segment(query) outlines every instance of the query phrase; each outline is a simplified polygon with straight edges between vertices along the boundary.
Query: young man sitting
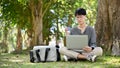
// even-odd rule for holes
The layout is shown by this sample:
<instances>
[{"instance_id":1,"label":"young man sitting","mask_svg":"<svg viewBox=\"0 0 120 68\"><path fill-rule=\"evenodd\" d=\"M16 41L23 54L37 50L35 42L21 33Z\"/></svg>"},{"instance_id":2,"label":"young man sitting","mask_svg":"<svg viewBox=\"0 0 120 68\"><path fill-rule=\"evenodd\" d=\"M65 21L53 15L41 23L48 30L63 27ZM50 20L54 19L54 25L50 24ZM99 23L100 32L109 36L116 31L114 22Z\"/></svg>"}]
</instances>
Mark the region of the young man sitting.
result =
<instances>
[{"instance_id":1,"label":"young man sitting","mask_svg":"<svg viewBox=\"0 0 120 68\"><path fill-rule=\"evenodd\" d=\"M85 21L86 17L86 10L82 8L80 8L75 11L75 15L78 25L78 26L71 29L70 34L71 35L88 35L88 47L87 45L83 48L84 52L84 53L81 54L77 52L70 50L69 51L66 47L62 47L59 49L60 53L65 55L71 58L73 58L77 60L78 59L86 59L90 61L94 62L97 56L102 56L103 51L101 47L97 47L96 44L96 35L95 31L92 27L88 26L87 25ZM68 58L66 57L64 57L67 62Z\"/></svg>"}]
</instances>

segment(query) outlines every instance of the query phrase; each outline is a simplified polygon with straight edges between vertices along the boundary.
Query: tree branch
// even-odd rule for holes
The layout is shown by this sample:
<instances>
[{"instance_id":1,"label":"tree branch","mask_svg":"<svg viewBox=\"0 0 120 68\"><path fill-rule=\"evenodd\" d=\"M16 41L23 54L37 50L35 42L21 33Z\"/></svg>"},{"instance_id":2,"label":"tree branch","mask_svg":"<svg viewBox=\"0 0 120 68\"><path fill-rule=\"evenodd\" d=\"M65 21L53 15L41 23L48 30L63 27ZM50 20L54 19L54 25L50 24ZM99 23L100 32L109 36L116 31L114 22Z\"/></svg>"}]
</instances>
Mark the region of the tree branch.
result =
<instances>
[{"instance_id":1,"label":"tree branch","mask_svg":"<svg viewBox=\"0 0 120 68\"><path fill-rule=\"evenodd\" d=\"M51 4L51 2L49 2L47 6L43 12L42 16L44 16L44 15L50 6Z\"/></svg>"}]
</instances>

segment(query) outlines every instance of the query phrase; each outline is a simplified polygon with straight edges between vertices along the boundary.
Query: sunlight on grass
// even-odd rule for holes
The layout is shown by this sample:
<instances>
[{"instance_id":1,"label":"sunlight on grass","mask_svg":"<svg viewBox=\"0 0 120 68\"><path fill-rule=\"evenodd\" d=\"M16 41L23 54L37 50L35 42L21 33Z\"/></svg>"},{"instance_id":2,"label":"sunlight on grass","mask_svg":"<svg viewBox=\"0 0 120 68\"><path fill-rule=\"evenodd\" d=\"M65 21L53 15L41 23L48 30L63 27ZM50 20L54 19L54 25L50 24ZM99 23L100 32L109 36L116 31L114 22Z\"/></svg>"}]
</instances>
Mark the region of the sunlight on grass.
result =
<instances>
[{"instance_id":1,"label":"sunlight on grass","mask_svg":"<svg viewBox=\"0 0 120 68\"><path fill-rule=\"evenodd\" d=\"M112 64L120 64L120 57L110 57L106 58L107 62L105 63Z\"/></svg>"},{"instance_id":2,"label":"sunlight on grass","mask_svg":"<svg viewBox=\"0 0 120 68\"><path fill-rule=\"evenodd\" d=\"M8 67L12 65L8 64L3 64L0 66L6 66L4 67L8 66Z\"/></svg>"},{"instance_id":3,"label":"sunlight on grass","mask_svg":"<svg viewBox=\"0 0 120 68\"><path fill-rule=\"evenodd\" d=\"M13 60L14 59L8 61L15 62L23 62L23 60L15 60L17 59Z\"/></svg>"}]
</instances>

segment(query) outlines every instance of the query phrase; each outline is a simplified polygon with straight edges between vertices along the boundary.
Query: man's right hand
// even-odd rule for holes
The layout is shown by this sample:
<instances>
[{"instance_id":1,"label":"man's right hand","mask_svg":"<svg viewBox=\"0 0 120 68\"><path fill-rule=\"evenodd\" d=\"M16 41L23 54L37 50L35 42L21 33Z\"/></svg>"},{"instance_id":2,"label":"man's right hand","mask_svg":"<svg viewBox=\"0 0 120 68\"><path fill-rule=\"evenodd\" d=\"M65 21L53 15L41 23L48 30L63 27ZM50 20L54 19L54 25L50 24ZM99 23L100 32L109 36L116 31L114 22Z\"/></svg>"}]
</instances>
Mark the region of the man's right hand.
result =
<instances>
[{"instance_id":1,"label":"man's right hand","mask_svg":"<svg viewBox=\"0 0 120 68\"><path fill-rule=\"evenodd\" d=\"M82 49L87 52L91 52L92 50L92 48L88 46L86 46Z\"/></svg>"}]
</instances>

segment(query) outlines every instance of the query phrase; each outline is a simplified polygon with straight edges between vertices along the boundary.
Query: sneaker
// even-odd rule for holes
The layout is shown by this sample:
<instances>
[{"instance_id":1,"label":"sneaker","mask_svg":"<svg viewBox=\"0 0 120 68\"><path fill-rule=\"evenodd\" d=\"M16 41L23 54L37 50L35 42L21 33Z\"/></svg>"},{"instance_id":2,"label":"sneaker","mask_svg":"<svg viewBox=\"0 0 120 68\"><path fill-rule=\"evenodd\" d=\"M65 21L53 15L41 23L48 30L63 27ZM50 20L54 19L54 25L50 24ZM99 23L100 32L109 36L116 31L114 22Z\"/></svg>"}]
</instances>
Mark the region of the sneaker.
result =
<instances>
[{"instance_id":1,"label":"sneaker","mask_svg":"<svg viewBox=\"0 0 120 68\"><path fill-rule=\"evenodd\" d=\"M63 57L64 61L68 61L68 60L67 56L64 55Z\"/></svg>"},{"instance_id":2,"label":"sneaker","mask_svg":"<svg viewBox=\"0 0 120 68\"><path fill-rule=\"evenodd\" d=\"M92 62L95 62L97 57L96 55L88 55L87 57L87 61L88 60Z\"/></svg>"}]
</instances>

